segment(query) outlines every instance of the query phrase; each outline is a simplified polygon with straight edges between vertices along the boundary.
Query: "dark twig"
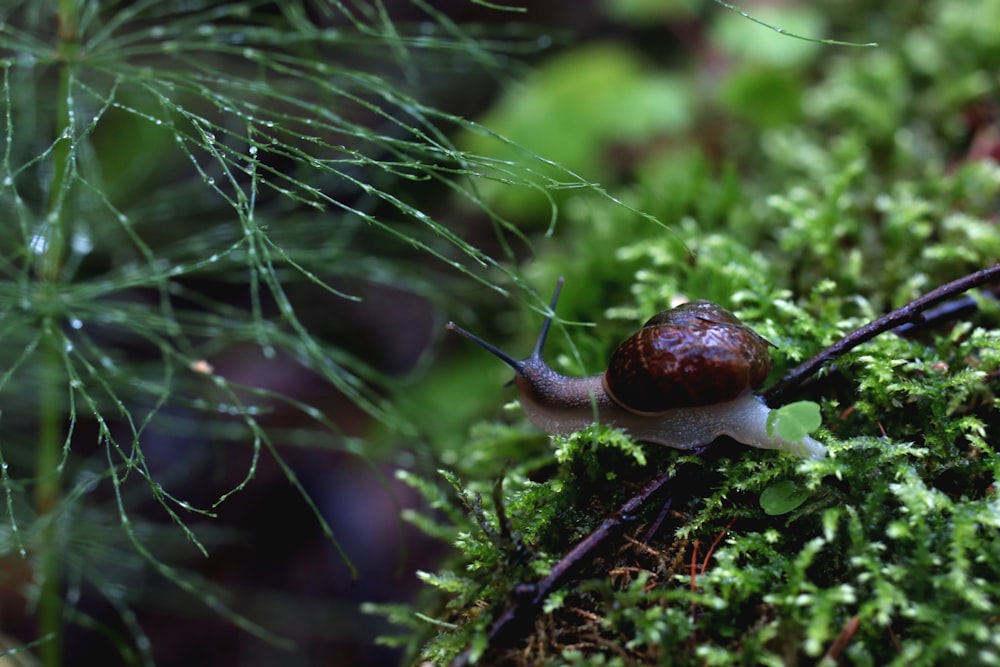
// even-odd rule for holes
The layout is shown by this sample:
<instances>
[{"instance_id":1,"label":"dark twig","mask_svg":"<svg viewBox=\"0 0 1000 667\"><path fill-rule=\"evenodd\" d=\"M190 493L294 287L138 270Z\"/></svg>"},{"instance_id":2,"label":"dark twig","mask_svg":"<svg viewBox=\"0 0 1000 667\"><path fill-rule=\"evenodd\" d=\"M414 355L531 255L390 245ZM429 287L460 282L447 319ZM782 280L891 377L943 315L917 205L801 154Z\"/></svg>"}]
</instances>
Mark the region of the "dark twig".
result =
<instances>
[{"instance_id":1,"label":"dark twig","mask_svg":"<svg viewBox=\"0 0 1000 667\"><path fill-rule=\"evenodd\" d=\"M832 665L836 663L856 633L860 626L860 621L858 616L853 616L845 624L841 631L824 656L823 662L829 661Z\"/></svg>"},{"instance_id":2,"label":"dark twig","mask_svg":"<svg viewBox=\"0 0 1000 667\"><path fill-rule=\"evenodd\" d=\"M779 381L762 392L763 397L769 405L780 405L786 395L796 388L806 379L824 366L845 353L880 334L905 324L919 323L922 319L925 311L937 304L964 292L988 283L1000 280L1000 264L971 274L941 286L897 309L848 334L810 359L790 371Z\"/></svg>"},{"instance_id":3,"label":"dark twig","mask_svg":"<svg viewBox=\"0 0 1000 667\"><path fill-rule=\"evenodd\" d=\"M921 320L916 323L905 323L894 328L891 333L904 337L911 335L922 329L931 328L948 322L952 322L970 317L978 311L978 301L975 297L967 295L946 301L923 312ZM984 290L980 294L995 300L996 296L991 290Z\"/></svg>"},{"instance_id":4,"label":"dark twig","mask_svg":"<svg viewBox=\"0 0 1000 667\"><path fill-rule=\"evenodd\" d=\"M652 538L659 530L663 522L666 518L672 504L672 497L667 499L657 517L647 529L641 540L642 544L648 544Z\"/></svg>"},{"instance_id":5,"label":"dark twig","mask_svg":"<svg viewBox=\"0 0 1000 667\"><path fill-rule=\"evenodd\" d=\"M548 596L564 583L580 564L588 561L592 553L607 542L622 524L632 519L633 515L659 490L674 477L669 471L661 471L652 478L613 514L605 519L589 534L568 551L551 569L549 574L534 584L522 584L517 586L511 599L504 610L493 622L487 632L487 649L509 646L527 624L531 622ZM472 654L467 650L450 663L452 667L463 667L468 664ZM692 451L694 455L701 456L708 450L709 445Z\"/></svg>"}]
</instances>

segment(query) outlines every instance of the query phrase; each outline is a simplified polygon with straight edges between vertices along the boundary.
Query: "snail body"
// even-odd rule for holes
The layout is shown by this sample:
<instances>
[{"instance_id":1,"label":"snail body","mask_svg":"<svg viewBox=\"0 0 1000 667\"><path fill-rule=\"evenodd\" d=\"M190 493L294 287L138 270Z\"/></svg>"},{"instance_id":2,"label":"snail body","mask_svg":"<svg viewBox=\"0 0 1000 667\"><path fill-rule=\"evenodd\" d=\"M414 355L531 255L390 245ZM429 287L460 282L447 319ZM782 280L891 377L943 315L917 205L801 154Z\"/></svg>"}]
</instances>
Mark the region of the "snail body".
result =
<instances>
[{"instance_id":1,"label":"snail body","mask_svg":"<svg viewBox=\"0 0 1000 667\"><path fill-rule=\"evenodd\" d=\"M542 359L542 351L552 320L546 318L532 354L520 361L452 323L447 326L485 348L514 370L522 408L530 421L548 434L569 435L593 423L603 423L625 430L632 438L684 450L706 445L723 434L752 447L782 450L805 457L820 458L826 454L825 446L807 435L796 441L785 440L775 432L768 435L767 422L771 409L752 391L763 383L770 368L769 343L723 308L706 301L696 301L662 312L652 318L616 349L604 374L582 377L565 376L551 369ZM561 279L550 306L554 310L562 283Z\"/></svg>"}]
</instances>

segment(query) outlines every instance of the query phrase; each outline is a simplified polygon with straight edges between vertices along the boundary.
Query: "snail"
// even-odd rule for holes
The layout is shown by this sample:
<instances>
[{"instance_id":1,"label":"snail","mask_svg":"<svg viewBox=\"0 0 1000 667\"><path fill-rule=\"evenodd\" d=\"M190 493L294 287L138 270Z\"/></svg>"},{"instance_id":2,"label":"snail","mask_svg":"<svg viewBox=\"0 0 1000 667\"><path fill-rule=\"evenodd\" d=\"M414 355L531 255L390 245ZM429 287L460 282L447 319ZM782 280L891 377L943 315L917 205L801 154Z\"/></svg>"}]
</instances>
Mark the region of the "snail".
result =
<instances>
[{"instance_id":1,"label":"snail","mask_svg":"<svg viewBox=\"0 0 1000 667\"><path fill-rule=\"evenodd\" d=\"M775 429L769 435L767 425L770 408L752 392L764 382L770 368L770 343L720 306L700 299L657 314L614 351L605 373L584 377L563 376L550 368L542 359L542 352L553 318L547 316L531 355L520 361L450 321L446 326L492 353L513 370L522 408L531 423L551 435L567 435L598 422L621 428L635 439L684 450L704 446L723 434L752 447L781 450L805 457L822 458L827 448L808 435L794 442L781 438ZM549 309L554 311L563 282L560 278Z\"/></svg>"}]
</instances>

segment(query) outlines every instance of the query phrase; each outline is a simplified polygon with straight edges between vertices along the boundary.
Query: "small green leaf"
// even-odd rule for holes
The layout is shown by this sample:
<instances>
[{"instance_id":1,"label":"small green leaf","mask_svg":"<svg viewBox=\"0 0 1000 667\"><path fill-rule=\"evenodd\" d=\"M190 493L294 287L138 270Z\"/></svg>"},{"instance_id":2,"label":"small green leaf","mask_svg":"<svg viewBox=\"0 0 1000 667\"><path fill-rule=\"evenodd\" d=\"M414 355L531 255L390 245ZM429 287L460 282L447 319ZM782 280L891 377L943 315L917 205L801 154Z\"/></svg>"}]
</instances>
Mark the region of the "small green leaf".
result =
<instances>
[{"instance_id":1,"label":"small green leaf","mask_svg":"<svg viewBox=\"0 0 1000 667\"><path fill-rule=\"evenodd\" d=\"M819 405L810 401L800 401L786 405L771 412L768 416L766 427L767 434L772 437L777 433L780 438L792 442L798 441L809 434L821 425L821 418Z\"/></svg>"},{"instance_id":2,"label":"small green leaf","mask_svg":"<svg viewBox=\"0 0 1000 667\"><path fill-rule=\"evenodd\" d=\"M800 506L810 496L807 490L799 488L792 480L782 480L770 485L761 493L759 501L761 507L768 515L780 515L790 512Z\"/></svg>"}]
</instances>

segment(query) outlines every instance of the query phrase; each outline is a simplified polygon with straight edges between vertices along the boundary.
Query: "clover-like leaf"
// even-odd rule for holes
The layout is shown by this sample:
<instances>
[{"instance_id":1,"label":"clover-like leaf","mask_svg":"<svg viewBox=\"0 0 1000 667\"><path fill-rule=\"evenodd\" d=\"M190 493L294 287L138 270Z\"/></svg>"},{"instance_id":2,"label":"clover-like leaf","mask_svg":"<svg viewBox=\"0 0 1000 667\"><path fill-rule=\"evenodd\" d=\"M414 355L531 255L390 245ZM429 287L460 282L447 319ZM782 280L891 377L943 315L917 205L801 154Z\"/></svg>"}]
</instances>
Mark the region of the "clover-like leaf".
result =
<instances>
[{"instance_id":1,"label":"clover-like leaf","mask_svg":"<svg viewBox=\"0 0 1000 667\"><path fill-rule=\"evenodd\" d=\"M793 480L781 480L765 488L760 497L759 502L763 510L770 515L779 515L788 513L802 505L809 496L808 491L799 487Z\"/></svg>"},{"instance_id":2,"label":"clover-like leaf","mask_svg":"<svg viewBox=\"0 0 1000 667\"><path fill-rule=\"evenodd\" d=\"M819 405L810 401L797 401L772 411L768 416L766 427L768 436L774 437L775 433L784 440L793 442L798 441L818 428L821 424Z\"/></svg>"}]
</instances>

